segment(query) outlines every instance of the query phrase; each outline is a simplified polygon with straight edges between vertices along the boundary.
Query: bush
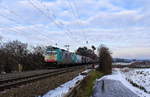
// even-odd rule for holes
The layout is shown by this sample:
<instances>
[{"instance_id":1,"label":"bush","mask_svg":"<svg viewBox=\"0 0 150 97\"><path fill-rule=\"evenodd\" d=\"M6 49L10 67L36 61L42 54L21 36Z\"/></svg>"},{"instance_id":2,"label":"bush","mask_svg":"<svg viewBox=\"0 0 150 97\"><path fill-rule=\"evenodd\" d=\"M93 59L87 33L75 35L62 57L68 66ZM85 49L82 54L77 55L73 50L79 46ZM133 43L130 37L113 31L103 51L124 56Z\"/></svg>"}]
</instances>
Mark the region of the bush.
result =
<instances>
[{"instance_id":1,"label":"bush","mask_svg":"<svg viewBox=\"0 0 150 97\"><path fill-rule=\"evenodd\" d=\"M102 45L101 45L99 49L99 70L101 70L104 74L108 74L112 73L112 59L111 54L108 48Z\"/></svg>"}]
</instances>

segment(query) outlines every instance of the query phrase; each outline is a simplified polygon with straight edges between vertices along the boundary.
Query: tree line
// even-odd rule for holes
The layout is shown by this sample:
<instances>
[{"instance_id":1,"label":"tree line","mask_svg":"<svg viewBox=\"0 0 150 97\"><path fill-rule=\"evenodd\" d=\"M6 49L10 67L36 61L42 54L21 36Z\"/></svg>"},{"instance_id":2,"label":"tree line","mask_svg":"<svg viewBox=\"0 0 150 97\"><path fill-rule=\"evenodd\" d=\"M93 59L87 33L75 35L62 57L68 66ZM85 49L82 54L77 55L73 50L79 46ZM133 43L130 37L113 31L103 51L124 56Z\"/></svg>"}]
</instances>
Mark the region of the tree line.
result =
<instances>
[{"instance_id":1,"label":"tree line","mask_svg":"<svg viewBox=\"0 0 150 97\"><path fill-rule=\"evenodd\" d=\"M23 71L34 70L46 68L46 66L44 62L44 53L46 49L47 46L33 46L29 48L29 45L26 43L22 43L21 41L15 40L14 41L4 42L1 41L0 44L0 73L3 72L10 73L8 72L21 71L19 70ZM98 58L96 54L94 52L96 49L93 45L91 49L89 49L86 47L79 47L77 51L76 52L77 54L89 57L95 59L97 59Z\"/></svg>"},{"instance_id":2,"label":"tree line","mask_svg":"<svg viewBox=\"0 0 150 97\"><path fill-rule=\"evenodd\" d=\"M98 53L97 56L94 51L96 50L95 46L91 46L91 49L90 49L86 47L79 47L76 52L76 53L80 55L89 57L97 61L99 65L99 66L98 70L103 72L105 74L110 74L112 71L112 61L113 61L110 50L109 49L109 48L103 45L102 45L97 49Z\"/></svg>"},{"instance_id":3,"label":"tree line","mask_svg":"<svg viewBox=\"0 0 150 97\"><path fill-rule=\"evenodd\" d=\"M21 71L35 70L40 69L46 68L44 61L44 54L46 47L40 46L33 46L29 48L29 45L26 43L22 43L21 41L15 40L16 41L2 42L1 40L0 45L0 73L3 72L7 72L7 73L15 71L19 71L21 68ZM86 56L98 61L99 63L99 70L101 70L105 72L107 74L111 73L111 71L112 59L111 54L108 48L102 45L98 50L98 57L95 53L96 48L93 45L90 49L86 47L79 47L76 52L78 54L84 56Z\"/></svg>"},{"instance_id":4,"label":"tree line","mask_svg":"<svg viewBox=\"0 0 150 97\"><path fill-rule=\"evenodd\" d=\"M16 40L14 41L13 41L2 43L1 41L0 46L0 72L9 72L16 71L21 68L23 70L21 71L34 70L44 68L44 64L43 66L44 60L44 55L43 57L44 50L45 48L40 46L36 46L36 47L29 48L28 44L20 42L21 41Z\"/></svg>"},{"instance_id":5,"label":"tree line","mask_svg":"<svg viewBox=\"0 0 150 97\"><path fill-rule=\"evenodd\" d=\"M95 52L96 48L95 46L91 46L91 49L86 47L86 46L82 47L79 47L76 52L76 54L77 54L91 58L95 60L99 59L97 58L99 57L95 54L94 50Z\"/></svg>"}]
</instances>

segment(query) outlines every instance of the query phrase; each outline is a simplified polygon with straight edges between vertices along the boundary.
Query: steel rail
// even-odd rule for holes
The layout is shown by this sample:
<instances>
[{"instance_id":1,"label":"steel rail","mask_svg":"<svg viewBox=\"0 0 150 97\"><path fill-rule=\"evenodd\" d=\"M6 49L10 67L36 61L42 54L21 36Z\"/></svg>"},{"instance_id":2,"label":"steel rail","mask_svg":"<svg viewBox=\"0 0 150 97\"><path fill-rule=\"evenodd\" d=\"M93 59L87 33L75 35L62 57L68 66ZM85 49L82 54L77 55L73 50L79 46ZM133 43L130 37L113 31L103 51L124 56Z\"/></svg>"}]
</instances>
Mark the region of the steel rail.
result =
<instances>
[{"instance_id":1,"label":"steel rail","mask_svg":"<svg viewBox=\"0 0 150 97\"><path fill-rule=\"evenodd\" d=\"M42 74L32 75L34 76L29 76L18 78L2 80L1 81L2 84L0 84L0 91L3 91L7 89L11 89L11 88L26 84L32 82L42 79L49 77L55 76L58 75L69 72L73 71L82 67L84 66L79 66L81 67L77 66L79 67L72 67L61 69L60 69L50 72Z\"/></svg>"}]
</instances>

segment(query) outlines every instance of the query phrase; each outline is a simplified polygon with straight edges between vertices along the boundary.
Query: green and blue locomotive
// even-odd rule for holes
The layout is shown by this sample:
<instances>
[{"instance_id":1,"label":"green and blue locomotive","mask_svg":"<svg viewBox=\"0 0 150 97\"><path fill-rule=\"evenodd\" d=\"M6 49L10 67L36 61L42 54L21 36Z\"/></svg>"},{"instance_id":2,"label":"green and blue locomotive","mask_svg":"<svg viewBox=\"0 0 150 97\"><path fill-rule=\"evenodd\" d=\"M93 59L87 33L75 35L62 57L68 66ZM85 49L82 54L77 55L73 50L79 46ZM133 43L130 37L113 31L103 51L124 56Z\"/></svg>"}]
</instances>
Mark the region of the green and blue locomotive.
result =
<instances>
[{"instance_id":1,"label":"green and blue locomotive","mask_svg":"<svg viewBox=\"0 0 150 97\"><path fill-rule=\"evenodd\" d=\"M45 61L48 65L49 63L49 66L67 66L78 65L88 63L90 60L91 62L91 59L87 57L75 54L75 53L70 52L63 49L62 49L55 47L48 47L45 54Z\"/></svg>"}]
</instances>

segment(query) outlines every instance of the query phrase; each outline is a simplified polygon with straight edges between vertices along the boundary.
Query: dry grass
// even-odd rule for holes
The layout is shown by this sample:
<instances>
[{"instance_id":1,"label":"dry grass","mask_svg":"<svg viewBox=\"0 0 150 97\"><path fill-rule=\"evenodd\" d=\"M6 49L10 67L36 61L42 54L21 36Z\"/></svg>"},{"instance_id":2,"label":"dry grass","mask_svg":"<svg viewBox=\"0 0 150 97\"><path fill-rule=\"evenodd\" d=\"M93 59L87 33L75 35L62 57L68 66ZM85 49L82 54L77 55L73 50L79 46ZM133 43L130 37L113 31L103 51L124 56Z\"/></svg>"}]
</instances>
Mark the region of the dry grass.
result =
<instances>
[{"instance_id":1,"label":"dry grass","mask_svg":"<svg viewBox=\"0 0 150 97\"><path fill-rule=\"evenodd\" d=\"M101 77L102 76L104 75L100 72L98 71L93 71L91 72L90 73L81 83L81 84L80 88L76 91L76 96L74 97L90 97L92 93L93 86L96 79Z\"/></svg>"}]
</instances>

